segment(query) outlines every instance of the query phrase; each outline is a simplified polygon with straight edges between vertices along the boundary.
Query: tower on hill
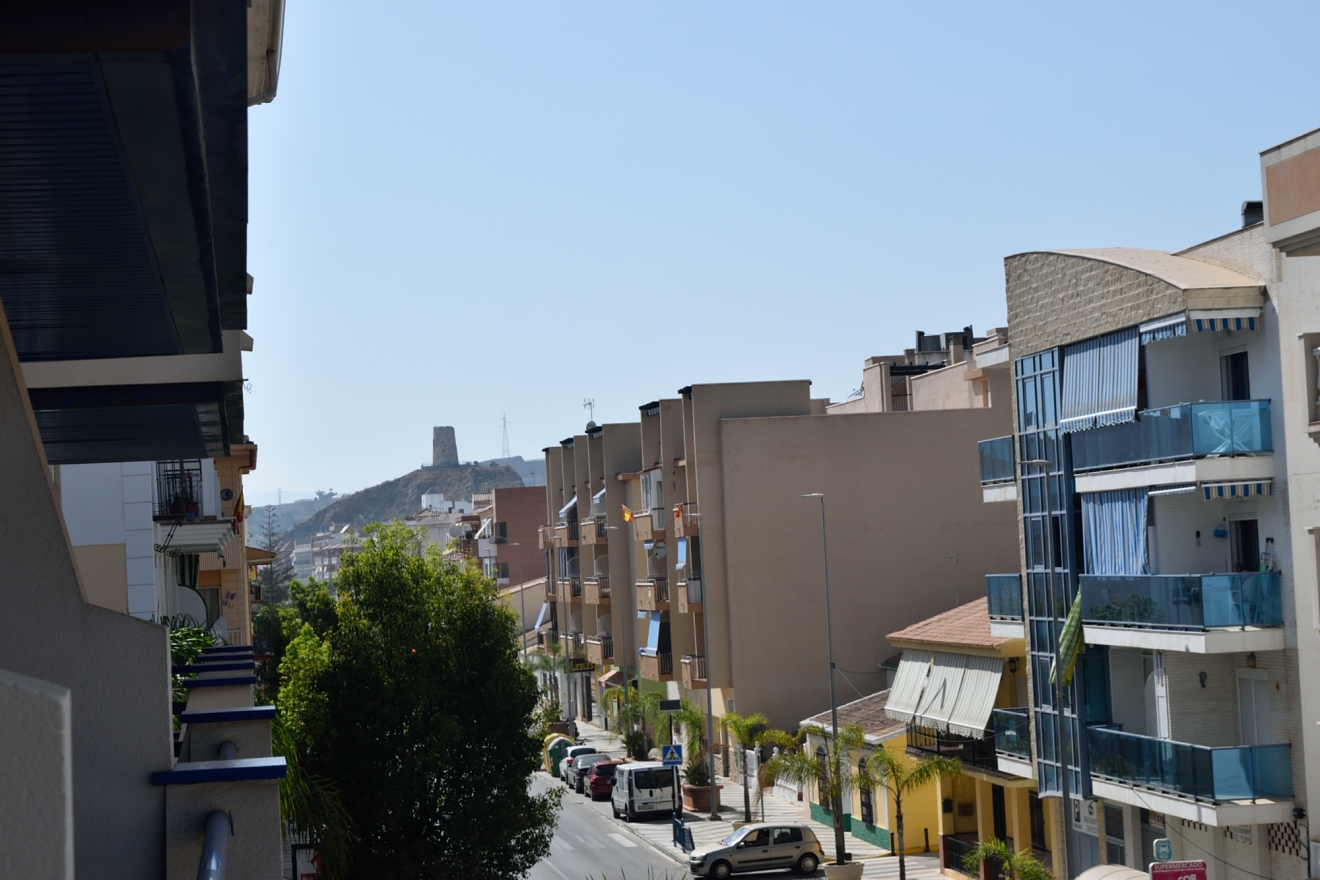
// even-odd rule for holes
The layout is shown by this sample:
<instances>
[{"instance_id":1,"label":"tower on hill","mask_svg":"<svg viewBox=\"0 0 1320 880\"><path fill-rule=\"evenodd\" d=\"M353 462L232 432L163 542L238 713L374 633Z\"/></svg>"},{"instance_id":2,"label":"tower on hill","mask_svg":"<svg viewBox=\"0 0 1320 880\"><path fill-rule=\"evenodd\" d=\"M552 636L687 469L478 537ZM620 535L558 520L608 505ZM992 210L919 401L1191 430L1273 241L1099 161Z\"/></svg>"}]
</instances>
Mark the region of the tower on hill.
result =
<instances>
[{"instance_id":1,"label":"tower on hill","mask_svg":"<svg viewBox=\"0 0 1320 880\"><path fill-rule=\"evenodd\" d=\"M433 467L442 467L457 466L459 462L457 452L455 429L451 426L435 426L433 430Z\"/></svg>"}]
</instances>

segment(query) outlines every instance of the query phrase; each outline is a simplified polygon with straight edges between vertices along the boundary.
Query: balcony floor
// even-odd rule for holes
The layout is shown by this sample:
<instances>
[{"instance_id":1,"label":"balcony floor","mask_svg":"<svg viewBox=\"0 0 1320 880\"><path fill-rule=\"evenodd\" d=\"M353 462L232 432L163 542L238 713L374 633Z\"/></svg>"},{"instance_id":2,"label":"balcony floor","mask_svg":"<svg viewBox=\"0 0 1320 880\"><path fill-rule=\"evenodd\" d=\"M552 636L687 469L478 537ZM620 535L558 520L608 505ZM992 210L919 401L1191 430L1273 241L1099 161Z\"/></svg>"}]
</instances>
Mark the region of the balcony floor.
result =
<instances>
[{"instance_id":1,"label":"balcony floor","mask_svg":"<svg viewBox=\"0 0 1320 880\"><path fill-rule=\"evenodd\" d=\"M1106 626L1084 625L1084 639L1086 644L1203 654L1215 654L1282 650L1285 646L1285 632L1283 627L1232 629L1215 629L1199 631L1164 630L1134 626Z\"/></svg>"},{"instance_id":2,"label":"balcony floor","mask_svg":"<svg viewBox=\"0 0 1320 880\"><path fill-rule=\"evenodd\" d=\"M1291 799L1223 802L1218 804L1193 801L1157 791L1129 786L1092 776L1092 791L1095 798L1158 811L1168 815L1217 827L1291 822L1295 801Z\"/></svg>"},{"instance_id":3,"label":"balcony floor","mask_svg":"<svg viewBox=\"0 0 1320 880\"><path fill-rule=\"evenodd\" d=\"M1144 465L1078 474L1075 479L1076 491L1080 493L1176 485L1206 482L1243 482L1269 480L1275 476L1274 456L1271 452L1258 455L1199 459L1159 464Z\"/></svg>"}]
</instances>

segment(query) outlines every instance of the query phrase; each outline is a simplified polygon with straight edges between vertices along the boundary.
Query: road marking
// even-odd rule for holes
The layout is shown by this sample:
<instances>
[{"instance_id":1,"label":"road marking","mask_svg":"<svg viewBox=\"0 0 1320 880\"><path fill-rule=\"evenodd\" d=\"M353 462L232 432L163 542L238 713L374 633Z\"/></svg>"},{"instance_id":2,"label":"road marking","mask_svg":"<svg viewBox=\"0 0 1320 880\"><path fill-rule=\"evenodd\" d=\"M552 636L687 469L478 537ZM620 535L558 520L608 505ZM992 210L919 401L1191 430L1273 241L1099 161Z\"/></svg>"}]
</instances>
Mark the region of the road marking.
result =
<instances>
[{"instance_id":1,"label":"road marking","mask_svg":"<svg viewBox=\"0 0 1320 880\"><path fill-rule=\"evenodd\" d=\"M638 845L620 833L611 833L606 835L621 846L628 848L634 848Z\"/></svg>"},{"instance_id":2,"label":"road marking","mask_svg":"<svg viewBox=\"0 0 1320 880\"><path fill-rule=\"evenodd\" d=\"M544 861L539 863L551 868L555 873L565 880L569 880L569 878L552 863L548 861Z\"/></svg>"},{"instance_id":3,"label":"road marking","mask_svg":"<svg viewBox=\"0 0 1320 880\"><path fill-rule=\"evenodd\" d=\"M575 847L557 836L552 836L551 843L552 848L556 848L568 851L574 850Z\"/></svg>"},{"instance_id":4,"label":"road marking","mask_svg":"<svg viewBox=\"0 0 1320 880\"><path fill-rule=\"evenodd\" d=\"M584 844L590 847L598 849L606 849L605 845L593 839L584 837L580 835L574 834L573 836L575 837Z\"/></svg>"}]
</instances>

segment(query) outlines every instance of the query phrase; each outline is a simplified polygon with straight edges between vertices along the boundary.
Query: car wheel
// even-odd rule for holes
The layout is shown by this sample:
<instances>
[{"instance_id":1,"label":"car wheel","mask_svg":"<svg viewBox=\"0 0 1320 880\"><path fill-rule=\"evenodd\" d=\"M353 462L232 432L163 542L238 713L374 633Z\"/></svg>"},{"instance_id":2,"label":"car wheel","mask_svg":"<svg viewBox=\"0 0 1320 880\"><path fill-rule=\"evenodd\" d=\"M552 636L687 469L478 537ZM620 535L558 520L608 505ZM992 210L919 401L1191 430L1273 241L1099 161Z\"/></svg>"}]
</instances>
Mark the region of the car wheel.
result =
<instances>
[{"instance_id":1,"label":"car wheel","mask_svg":"<svg viewBox=\"0 0 1320 880\"><path fill-rule=\"evenodd\" d=\"M819 863L815 855L809 853L802 856L797 865L798 872L802 874L811 874L816 871Z\"/></svg>"},{"instance_id":2,"label":"car wheel","mask_svg":"<svg viewBox=\"0 0 1320 880\"><path fill-rule=\"evenodd\" d=\"M721 860L714 863L710 870L709 876L723 880L727 880L732 874L732 868L729 862Z\"/></svg>"},{"instance_id":3,"label":"car wheel","mask_svg":"<svg viewBox=\"0 0 1320 880\"><path fill-rule=\"evenodd\" d=\"M625 808L625 816L624 814L625 821L630 823L634 821L635 817L635 814L630 806Z\"/></svg>"}]
</instances>

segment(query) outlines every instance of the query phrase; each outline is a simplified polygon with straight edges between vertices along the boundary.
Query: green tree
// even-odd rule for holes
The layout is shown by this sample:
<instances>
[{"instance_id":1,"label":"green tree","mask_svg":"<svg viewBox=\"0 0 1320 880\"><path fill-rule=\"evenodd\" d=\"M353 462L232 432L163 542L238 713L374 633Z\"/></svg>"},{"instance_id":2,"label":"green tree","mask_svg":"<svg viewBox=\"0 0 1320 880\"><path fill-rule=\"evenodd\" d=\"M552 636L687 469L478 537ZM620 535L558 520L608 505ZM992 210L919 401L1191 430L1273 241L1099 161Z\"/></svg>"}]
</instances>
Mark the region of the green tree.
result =
<instances>
[{"instance_id":1,"label":"green tree","mask_svg":"<svg viewBox=\"0 0 1320 880\"><path fill-rule=\"evenodd\" d=\"M741 753L756 746L757 735L768 728L768 719L760 712L744 716L728 711L721 719L721 725L739 747L740 753L738 762L742 770L742 780L744 799L744 821L752 822L751 803L746 757Z\"/></svg>"},{"instance_id":2,"label":"green tree","mask_svg":"<svg viewBox=\"0 0 1320 880\"><path fill-rule=\"evenodd\" d=\"M869 788L885 790L893 799L895 806L895 826L899 864L899 880L906 880L905 859L903 798L907 793L933 783L943 775L958 779L962 777L961 761L940 756L929 756L906 765L897 755L881 747L867 756L866 770L860 781ZM1018 880L1037 880L1023 877Z\"/></svg>"},{"instance_id":3,"label":"green tree","mask_svg":"<svg viewBox=\"0 0 1320 880\"><path fill-rule=\"evenodd\" d=\"M259 567L257 581L261 589L261 599L267 605L276 605L287 601L289 584L293 574L293 567L279 562L278 557L273 562ZM278 511L274 505L266 505L264 509L265 517L259 531L259 548L272 553L278 553L281 537Z\"/></svg>"},{"instance_id":4,"label":"green tree","mask_svg":"<svg viewBox=\"0 0 1320 880\"><path fill-rule=\"evenodd\" d=\"M532 795L527 781L540 762L540 745L531 734L538 693L533 675L518 661L516 618L496 601L496 586L473 566L444 562L438 553L420 551L417 535L399 523L369 526L359 550L344 557L332 621L322 634L307 621L287 648L281 669L280 716L296 746L301 770L336 790L353 829L347 877L435 878L452 876L457 869L470 878L523 877L548 851L558 809L558 793Z\"/></svg>"},{"instance_id":5,"label":"green tree","mask_svg":"<svg viewBox=\"0 0 1320 880\"><path fill-rule=\"evenodd\" d=\"M611 701L617 728L621 733L628 755L637 761L645 761L656 744L655 721L659 706L660 694L652 691L640 692L635 688L611 688L607 693L607 698Z\"/></svg>"},{"instance_id":6,"label":"green tree","mask_svg":"<svg viewBox=\"0 0 1320 880\"><path fill-rule=\"evenodd\" d=\"M997 839L978 841L975 848L965 856L963 866L967 873L973 876L980 876L982 863L988 861L998 865L1003 875L1009 880L1052 880L1052 874L1029 852L1014 852L1005 841Z\"/></svg>"}]
</instances>

